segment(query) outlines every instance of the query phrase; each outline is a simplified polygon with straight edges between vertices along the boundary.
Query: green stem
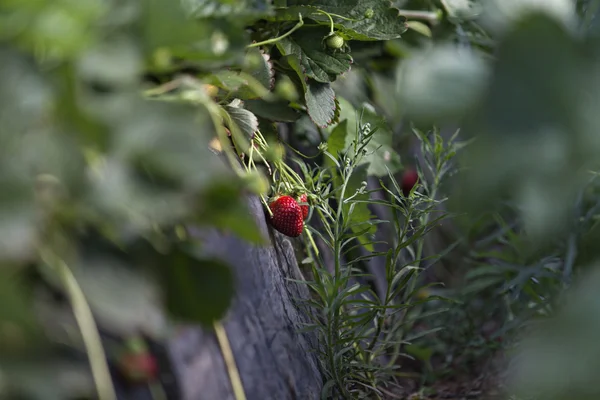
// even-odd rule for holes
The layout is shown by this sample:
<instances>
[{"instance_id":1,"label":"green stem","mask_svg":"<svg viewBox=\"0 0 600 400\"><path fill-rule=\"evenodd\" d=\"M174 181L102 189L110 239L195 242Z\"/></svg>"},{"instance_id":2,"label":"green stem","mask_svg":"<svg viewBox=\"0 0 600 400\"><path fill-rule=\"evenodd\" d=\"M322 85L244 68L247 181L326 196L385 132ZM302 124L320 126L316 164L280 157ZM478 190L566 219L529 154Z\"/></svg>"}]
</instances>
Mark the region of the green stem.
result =
<instances>
[{"instance_id":1,"label":"green stem","mask_svg":"<svg viewBox=\"0 0 600 400\"><path fill-rule=\"evenodd\" d=\"M243 386L231 347L225 330L221 322L216 321L212 324L223 355L225 364L227 369L234 394L235 400L246 400L246 398Z\"/></svg>"},{"instance_id":2,"label":"green stem","mask_svg":"<svg viewBox=\"0 0 600 400\"><path fill-rule=\"evenodd\" d=\"M304 22L300 13L299 16L299 20L298 22L291 30L284 34L278 37L251 44L247 46L247 48L251 48L274 43L290 35L304 25Z\"/></svg>"},{"instance_id":3,"label":"green stem","mask_svg":"<svg viewBox=\"0 0 600 400\"><path fill-rule=\"evenodd\" d=\"M330 35L333 35L334 33L334 22L330 14L324 11L320 10L319 10L316 12L327 16L330 22Z\"/></svg>"},{"instance_id":4,"label":"green stem","mask_svg":"<svg viewBox=\"0 0 600 400\"><path fill-rule=\"evenodd\" d=\"M441 12L424 11L404 10L399 10L399 14L409 19L416 20L425 20L431 23L435 23L439 22L441 18Z\"/></svg>"},{"instance_id":5,"label":"green stem","mask_svg":"<svg viewBox=\"0 0 600 400\"><path fill-rule=\"evenodd\" d=\"M99 398L101 400L117 400L116 394L113 386L105 353L99 333L91 310L83 292L68 265L62 260L58 259L53 255L47 254L45 258L55 269L63 284L68 296L77 323L81 333Z\"/></svg>"}]
</instances>

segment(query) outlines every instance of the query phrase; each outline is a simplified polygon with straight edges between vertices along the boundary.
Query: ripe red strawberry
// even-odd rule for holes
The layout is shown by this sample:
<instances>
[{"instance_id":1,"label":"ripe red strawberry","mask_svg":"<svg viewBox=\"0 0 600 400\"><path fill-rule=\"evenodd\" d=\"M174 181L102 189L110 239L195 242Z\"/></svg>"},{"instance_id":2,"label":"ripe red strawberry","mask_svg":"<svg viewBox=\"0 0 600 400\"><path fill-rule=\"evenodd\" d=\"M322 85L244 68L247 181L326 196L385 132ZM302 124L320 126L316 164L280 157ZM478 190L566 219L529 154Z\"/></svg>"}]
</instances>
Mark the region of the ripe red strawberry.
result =
<instances>
[{"instance_id":1,"label":"ripe red strawberry","mask_svg":"<svg viewBox=\"0 0 600 400\"><path fill-rule=\"evenodd\" d=\"M306 204L299 204L302 211L304 221L305 220L306 220L308 216L309 212L309 206ZM308 198L306 194L301 194L298 198L298 203L308 203Z\"/></svg>"},{"instance_id":2,"label":"ripe red strawberry","mask_svg":"<svg viewBox=\"0 0 600 400\"><path fill-rule=\"evenodd\" d=\"M407 196L410 192L418 180L418 174L416 170L412 168L408 168L410 169L405 170L402 176L401 185L402 190L404 195Z\"/></svg>"},{"instance_id":3,"label":"ripe red strawberry","mask_svg":"<svg viewBox=\"0 0 600 400\"><path fill-rule=\"evenodd\" d=\"M269 206L273 214L270 221L273 227L280 232L288 236L293 237L300 236L303 230L303 213L301 207L295 199L287 195L285 196L280 196L270 203Z\"/></svg>"}]
</instances>

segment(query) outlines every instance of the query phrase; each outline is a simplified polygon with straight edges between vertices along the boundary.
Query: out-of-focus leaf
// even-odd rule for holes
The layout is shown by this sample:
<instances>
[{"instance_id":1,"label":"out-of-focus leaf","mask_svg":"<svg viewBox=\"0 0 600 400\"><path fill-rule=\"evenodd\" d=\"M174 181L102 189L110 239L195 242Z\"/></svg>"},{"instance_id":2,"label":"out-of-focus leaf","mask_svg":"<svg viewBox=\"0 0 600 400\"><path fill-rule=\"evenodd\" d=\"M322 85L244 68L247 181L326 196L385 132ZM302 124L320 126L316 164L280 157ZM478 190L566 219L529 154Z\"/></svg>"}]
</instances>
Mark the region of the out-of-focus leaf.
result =
<instances>
[{"instance_id":1,"label":"out-of-focus leaf","mask_svg":"<svg viewBox=\"0 0 600 400\"><path fill-rule=\"evenodd\" d=\"M22 54L9 48L1 48L0 53L0 65L2 65L2 74L0 74L0 122L0 138L14 137L14 135L22 134L37 127L43 127L43 119L49 115L54 98L50 85L43 80L43 76L36 70L34 65ZM0 150L7 150L4 145Z\"/></svg>"},{"instance_id":2,"label":"out-of-focus leaf","mask_svg":"<svg viewBox=\"0 0 600 400\"><path fill-rule=\"evenodd\" d=\"M261 18L269 14L271 5L269 1L265 0L238 0L234 1L220 0L182 0L182 4L187 13L196 18L212 18L243 19L245 23L249 23L256 19Z\"/></svg>"},{"instance_id":3,"label":"out-of-focus leaf","mask_svg":"<svg viewBox=\"0 0 600 400\"><path fill-rule=\"evenodd\" d=\"M139 49L131 38L124 36L115 36L95 46L88 48L77 61L76 74L73 78L80 80L81 84L76 93L76 101L79 109L91 117L108 125L113 126L134 111L139 96L137 89L142 72L142 55Z\"/></svg>"},{"instance_id":4,"label":"out-of-focus leaf","mask_svg":"<svg viewBox=\"0 0 600 400\"><path fill-rule=\"evenodd\" d=\"M261 100L248 100L244 102L246 109L258 116L272 121L285 122L295 122L301 115L299 112L288 106L287 102L269 102Z\"/></svg>"},{"instance_id":5,"label":"out-of-focus leaf","mask_svg":"<svg viewBox=\"0 0 600 400\"><path fill-rule=\"evenodd\" d=\"M348 19L334 18L335 28L351 39L366 41L371 40L389 40L398 38L406 31L405 18L399 15L399 10L392 7L390 2L375 0L319 0L315 1L301 0L291 0L287 2L288 8L277 11L277 19L297 19L298 13L315 20L324 25L329 25L329 18L315 11L320 10L344 16Z\"/></svg>"},{"instance_id":6,"label":"out-of-focus leaf","mask_svg":"<svg viewBox=\"0 0 600 400\"><path fill-rule=\"evenodd\" d=\"M419 21L410 21L408 22L407 23L407 27L422 35L427 37L431 37L432 35L431 29L430 29L428 25Z\"/></svg>"},{"instance_id":7,"label":"out-of-focus leaf","mask_svg":"<svg viewBox=\"0 0 600 400\"><path fill-rule=\"evenodd\" d=\"M161 0L147 0L143 2L141 25L144 29L143 35L145 50L151 54L158 49L164 49L172 56L181 57L190 61L202 62L204 66L218 67L226 63L242 61L244 45L247 40L242 21L230 21L215 19L206 19L199 22L187 17L183 8L169 1Z\"/></svg>"},{"instance_id":8,"label":"out-of-focus leaf","mask_svg":"<svg viewBox=\"0 0 600 400\"><path fill-rule=\"evenodd\" d=\"M15 2L3 2L2 14L0 14L0 38L7 38L15 39L18 44L43 60L56 60L71 59L75 57L95 40L94 24L103 16L107 8L104 2L97 0L84 0L76 2L63 1L54 3L50 8L47 4L31 0Z\"/></svg>"},{"instance_id":9,"label":"out-of-focus leaf","mask_svg":"<svg viewBox=\"0 0 600 400\"><path fill-rule=\"evenodd\" d=\"M568 29L576 28L576 12L575 3L569 0L492 0L484 2L482 20L483 24L494 33L504 33L510 30L512 26L520 22L534 14L542 13L558 22Z\"/></svg>"},{"instance_id":10,"label":"out-of-focus leaf","mask_svg":"<svg viewBox=\"0 0 600 400\"><path fill-rule=\"evenodd\" d=\"M251 48L246 52L243 71L252 76L263 86L269 90L272 90L274 86L274 78L275 72L269 54L263 52L257 48Z\"/></svg>"},{"instance_id":11,"label":"out-of-focus leaf","mask_svg":"<svg viewBox=\"0 0 600 400\"><path fill-rule=\"evenodd\" d=\"M367 75L369 80L375 77L375 74L367 74L366 72L359 69L352 69L339 77L336 81L331 84L337 96L341 97L347 100L352 104L356 106L368 101L369 101L367 81ZM389 87L387 89L389 92Z\"/></svg>"},{"instance_id":12,"label":"out-of-focus leaf","mask_svg":"<svg viewBox=\"0 0 600 400\"><path fill-rule=\"evenodd\" d=\"M474 18L478 16L481 12L481 4L476 0L442 0L441 2L448 14L451 19L464 20L469 20Z\"/></svg>"},{"instance_id":13,"label":"out-of-focus leaf","mask_svg":"<svg viewBox=\"0 0 600 400\"><path fill-rule=\"evenodd\" d=\"M120 160L110 157L101 160L90 170L90 189L87 195L87 204L94 207L100 219L106 223L117 224L130 231L137 232L149 230L156 224L167 224L184 217L191 209L183 194L157 189L139 180L136 171Z\"/></svg>"},{"instance_id":14,"label":"out-of-focus leaf","mask_svg":"<svg viewBox=\"0 0 600 400\"><path fill-rule=\"evenodd\" d=\"M422 123L441 122L447 119L459 118L475 107L483 94L488 80L488 70L487 66L481 57L469 50L462 49L452 45L440 45L412 55L408 60L401 64L397 72L397 92L399 96L400 108L408 118Z\"/></svg>"},{"instance_id":15,"label":"out-of-focus leaf","mask_svg":"<svg viewBox=\"0 0 600 400\"><path fill-rule=\"evenodd\" d=\"M344 149L347 149L356 136L358 124L358 118L362 117L361 124L370 124L371 129L377 129L366 149L368 154L363 157L363 163L369 164L368 175L383 176L388 174L388 170L393 173L397 171L401 168L400 156L392 149L392 132L385 119L379 116L369 106L357 111L347 100L339 97L340 111L340 121L347 120L347 134L345 141Z\"/></svg>"},{"instance_id":16,"label":"out-of-focus leaf","mask_svg":"<svg viewBox=\"0 0 600 400\"><path fill-rule=\"evenodd\" d=\"M3 189L0 199L0 260L28 260L34 254L37 231L37 222L35 205L31 187L21 180L17 179L18 175L12 171L12 167L0 162L0 167L2 170L0 173L0 184Z\"/></svg>"},{"instance_id":17,"label":"out-of-focus leaf","mask_svg":"<svg viewBox=\"0 0 600 400\"><path fill-rule=\"evenodd\" d=\"M464 132L467 136L477 135L479 139L463 151L465 165L470 166L461 176L460 190L451 201L463 209L475 213L490 210L503 199L510 198L516 200L525 221L524 230L536 241L552 240L562 234L571 216L572 205L585 176L582 171L596 158L599 143L592 131L597 132L600 125L587 108L597 82L581 72L590 70L582 49L556 21L543 15L533 16L505 37L497 52L498 58L486 97L482 100L477 113L465 127ZM563 55L556 59L557 51Z\"/></svg>"},{"instance_id":18,"label":"out-of-focus leaf","mask_svg":"<svg viewBox=\"0 0 600 400\"><path fill-rule=\"evenodd\" d=\"M212 84L229 92L239 98L244 99L251 99L264 98L269 95L268 87L263 86L260 81L250 74L243 72L230 71L226 70L217 72L205 78L205 82Z\"/></svg>"},{"instance_id":19,"label":"out-of-focus leaf","mask_svg":"<svg viewBox=\"0 0 600 400\"><path fill-rule=\"evenodd\" d=\"M197 221L199 224L212 226L232 233L243 239L256 244L263 244L265 239L261 234L258 228L257 224L248 207L246 197L243 192L244 185L243 182L237 182L236 179L231 178L227 181L216 181L204 191L199 207Z\"/></svg>"},{"instance_id":20,"label":"out-of-focus leaf","mask_svg":"<svg viewBox=\"0 0 600 400\"><path fill-rule=\"evenodd\" d=\"M96 394L96 388L87 362L69 360L52 357L53 358L37 359L32 361L10 362L5 362L0 365L0 376L2 380L2 387L0 391L1 398L25 400L34 399L61 400L72 398L93 398Z\"/></svg>"},{"instance_id":21,"label":"out-of-focus leaf","mask_svg":"<svg viewBox=\"0 0 600 400\"><path fill-rule=\"evenodd\" d=\"M217 179L218 173L225 173L226 168L222 161L211 153L207 145L212 132L209 116L205 109L186 105L171 103L157 103L145 102L139 104L130 117L119 126L115 136L113 152L118 159L132 161L143 168L150 174L156 174L191 189L200 189L213 179Z\"/></svg>"},{"instance_id":22,"label":"out-of-focus leaf","mask_svg":"<svg viewBox=\"0 0 600 400\"><path fill-rule=\"evenodd\" d=\"M600 302L596 292L600 282L599 265L595 265L568 294L566 307L555 317L540 324L520 345L514 361L508 370L510 374L513 388L520 397L533 396L549 400L568 400L573 399L590 400L600 398L600 389L597 384L597 371L600 366L600 344L597 339L600 332Z\"/></svg>"},{"instance_id":23,"label":"out-of-focus leaf","mask_svg":"<svg viewBox=\"0 0 600 400\"><path fill-rule=\"evenodd\" d=\"M73 268L74 275L82 289L91 308L100 324L107 329L124 336L135 334L141 329L154 337L163 334L166 326L162 308L158 284L139 269L135 270L121 261L105 256L85 259L80 265Z\"/></svg>"},{"instance_id":24,"label":"out-of-focus leaf","mask_svg":"<svg viewBox=\"0 0 600 400\"><path fill-rule=\"evenodd\" d=\"M234 285L233 274L229 266L220 260L212 258L205 258L200 255L198 249L194 249L192 244L186 248L177 249L163 258L163 263L160 267L161 273L165 287L166 304L171 314L176 318L184 321L201 323L209 326L215 321L223 318L231 303L234 293Z\"/></svg>"},{"instance_id":25,"label":"out-of-focus leaf","mask_svg":"<svg viewBox=\"0 0 600 400\"><path fill-rule=\"evenodd\" d=\"M40 345L47 344L40 326L35 315L31 298L31 294L24 286L18 273L7 265L3 263L0 270L0 353L3 360L18 358L23 355L40 349Z\"/></svg>"}]
</instances>

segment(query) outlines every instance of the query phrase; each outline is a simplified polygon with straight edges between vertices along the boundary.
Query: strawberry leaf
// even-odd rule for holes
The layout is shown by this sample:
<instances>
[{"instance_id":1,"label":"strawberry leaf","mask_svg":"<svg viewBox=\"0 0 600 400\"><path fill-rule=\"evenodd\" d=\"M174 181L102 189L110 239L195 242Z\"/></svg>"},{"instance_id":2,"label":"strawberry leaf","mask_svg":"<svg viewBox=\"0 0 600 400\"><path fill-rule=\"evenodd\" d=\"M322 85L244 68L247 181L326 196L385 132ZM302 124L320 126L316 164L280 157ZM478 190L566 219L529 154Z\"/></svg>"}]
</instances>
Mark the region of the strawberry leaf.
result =
<instances>
[{"instance_id":1,"label":"strawberry leaf","mask_svg":"<svg viewBox=\"0 0 600 400\"><path fill-rule=\"evenodd\" d=\"M243 108L230 105L226 105L228 106L224 106L225 111L227 112L232 122L236 124L239 129L244 136L243 138L252 139L254 135L258 128L258 120L256 116L251 112Z\"/></svg>"},{"instance_id":2,"label":"strawberry leaf","mask_svg":"<svg viewBox=\"0 0 600 400\"><path fill-rule=\"evenodd\" d=\"M401 167L400 156L392 149L392 132L385 119L379 116L368 108L365 108L362 112L362 124L370 123L372 129L377 128L377 132L375 132L371 141L367 146L367 154L363 159L363 163L369 165L368 170L368 174L380 177L388 174L388 169L393 173L398 171ZM340 111L340 121L347 121L345 142L343 149L347 148L356 135L357 123L357 114L355 108L345 99L339 97ZM331 135L336 133L335 144L339 146L341 132L336 132L337 127L332 128Z\"/></svg>"},{"instance_id":3,"label":"strawberry leaf","mask_svg":"<svg viewBox=\"0 0 600 400\"><path fill-rule=\"evenodd\" d=\"M4 360L15 357L21 358L29 351L33 352L41 350L42 346L48 345L38 320L36 318L35 311L30 297L31 295L22 281L20 276L13 271L12 272L5 263L0 274L0 298L2 306L0 309L0 326L4 327L0 332L0 352Z\"/></svg>"},{"instance_id":4,"label":"strawberry leaf","mask_svg":"<svg viewBox=\"0 0 600 400\"><path fill-rule=\"evenodd\" d=\"M226 91L232 92L235 97L242 99L252 99L269 97L269 89L262 84L259 80L250 74L243 71L242 72L228 71L221 71L217 73L209 75L204 79L204 82L218 87Z\"/></svg>"},{"instance_id":5,"label":"strawberry leaf","mask_svg":"<svg viewBox=\"0 0 600 400\"><path fill-rule=\"evenodd\" d=\"M268 0L247 0L225 1L203 0L182 0L181 3L185 11L191 16L197 18L226 18L240 20L246 23L262 18L270 12L270 6Z\"/></svg>"},{"instance_id":6,"label":"strawberry leaf","mask_svg":"<svg viewBox=\"0 0 600 400\"><path fill-rule=\"evenodd\" d=\"M335 121L337 105L334 92L330 84L313 81L309 81L305 95L306 104L309 116L316 125L320 127L326 127Z\"/></svg>"},{"instance_id":7,"label":"strawberry leaf","mask_svg":"<svg viewBox=\"0 0 600 400\"><path fill-rule=\"evenodd\" d=\"M229 266L217 259L211 258L205 258L199 255L199 250L191 246L187 248L180 248L165 257L165 263L161 269L165 290L166 306L172 316L187 322L196 322L210 326L213 322L222 318L229 307L234 294L233 274Z\"/></svg>"},{"instance_id":8,"label":"strawberry leaf","mask_svg":"<svg viewBox=\"0 0 600 400\"><path fill-rule=\"evenodd\" d=\"M332 129L331 133L327 141L327 145L328 150L333 156L337 158L340 151L344 150L346 147L346 139L348 135L348 120L344 119Z\"/></svg>"},{"instance_id":9,"label":"strawberry leaf","mask_svg":"<svg viewBox=\"0 0 600 400\"><path fill-rule=\"evenodd\" d=\"M285 122L294 122L299 118L301 114L292 108L285 102L277 101L279 102L269 102L261 100L249 100L245 102L245 108L258 116L272 121Z\"/></svg>"},{"instance_id":10,"label":"strawberry leaf","mask_svg":"<svg viewBox=\"0 0 600 400\"><path fill-rule=\"evenodd\" d=\"M246 54L244 65L242 72L249 76L253 77L256 81L258 83L268 90L272 90L274 86L274 71L272 63L270 60L270 55L264 53L257 48L250 48ZM250 88L250 87L246 85L241 87L236 96L243 99L255 99L261 97L262 91Z\"/></svg>"},{"instance_id":11,"label":"strawberry leaf","mask_svg":"<svg viewBox=\"0 0 600 400\"><path fill-rule=\"evenodd\" d=\"M322 41L327 35L329 31L325 28L313 28L311 29L302 29L300 33L293 35L278 42L277 47L284 56L291 55L295 56L300 62L306 76L320 82L332 82L341 74L349 70L352 62L352 57L348 54L340 52L334 52L324 47Z\"/></svg>"},{"instance_id":12,"label":"strawberry leaf","mask_svg":"<svg viewBox=\"0 0 600 400\"><path fill-rule=\"evenodd\" d=\"M344 16L350 20L333 17L335 29L339 31L346 39L366 41L381 40L390 40L399 38L407 29L406 19L399 14L399 10L392 7L390 1L372 0L368 1L360 0L318 0L314 1L304 0L289 0L287 8L276 10L276 20L297 20L299 13L325 26L329 26L330 22L326 15L320 14L319 10Z\"/></svg>"}]
</instances>

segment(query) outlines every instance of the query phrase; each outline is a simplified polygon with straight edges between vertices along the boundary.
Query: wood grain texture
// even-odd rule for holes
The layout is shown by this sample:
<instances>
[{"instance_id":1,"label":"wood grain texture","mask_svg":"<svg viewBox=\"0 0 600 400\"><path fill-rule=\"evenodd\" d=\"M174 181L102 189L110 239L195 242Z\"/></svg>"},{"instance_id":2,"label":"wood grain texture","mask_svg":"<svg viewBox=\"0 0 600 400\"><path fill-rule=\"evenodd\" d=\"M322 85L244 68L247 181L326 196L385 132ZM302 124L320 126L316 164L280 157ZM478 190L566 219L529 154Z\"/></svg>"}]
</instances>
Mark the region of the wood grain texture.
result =
<instances>
[{"instance_id":1,"label":"wood grain texture","mask_svg":"<svg viewBox=\"0 0 600 400\"><path fill-rule=\"evenodd\" d=\"M233 236L212 230L193 229L191 233L201 240L207 255L218 257L231 265L235 272L237 285L236 296L224 323L248 400L319 399L322 381L316 356L312 350L316 347L315 337L309 334L299 334L298 330L305 321L294 300L310 296L306 287L287 280L301 278L292 246L288 238L270 231L265 222L264 212L258 198L249 198L249 205L263 235L270 238L270 245L260 247L249 244ZM234 399L229 379L214 331L188 326L180 328L177 335L169 340L167 347L184 400Z\"/></svg>"}]
</instances>

